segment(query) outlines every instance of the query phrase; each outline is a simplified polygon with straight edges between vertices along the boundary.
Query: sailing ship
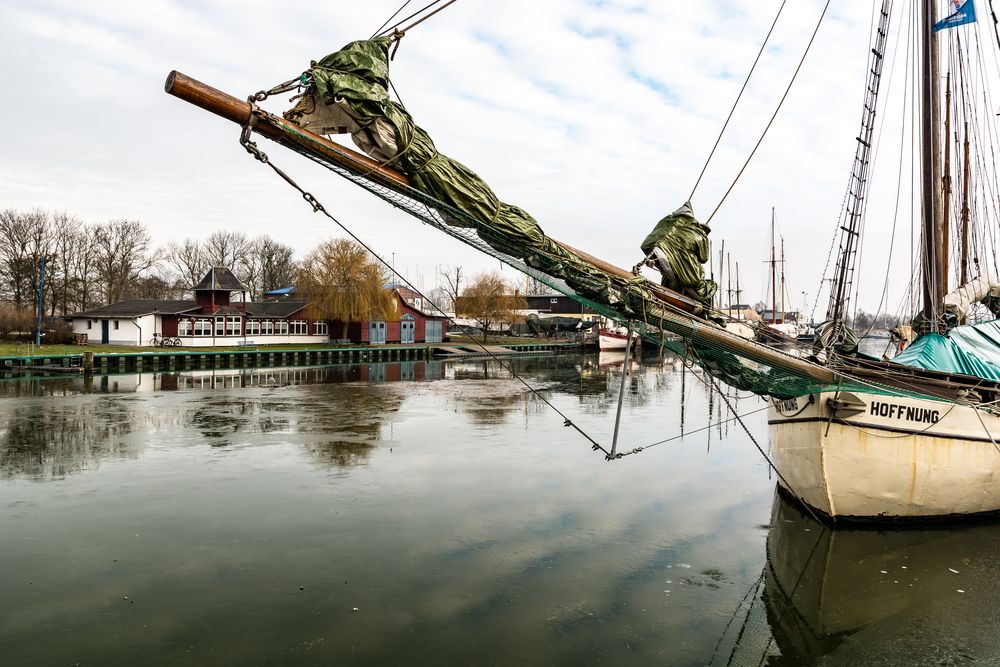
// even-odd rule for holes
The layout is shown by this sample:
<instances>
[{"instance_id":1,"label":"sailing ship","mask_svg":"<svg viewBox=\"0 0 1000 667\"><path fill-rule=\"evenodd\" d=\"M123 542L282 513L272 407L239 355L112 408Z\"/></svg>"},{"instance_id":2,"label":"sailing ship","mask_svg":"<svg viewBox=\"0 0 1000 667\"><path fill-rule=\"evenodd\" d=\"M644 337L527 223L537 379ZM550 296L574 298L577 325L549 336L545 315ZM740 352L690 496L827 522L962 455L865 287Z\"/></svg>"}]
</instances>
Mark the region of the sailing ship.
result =
<instances>
[{"instance_id":1,"label":"sailing ship","mask_svg":"<svg viewBox=\"0 0 1000 667\"><path fill-rule=\"evenodd\" d=\"M966 316L961 307L990 292L990 281L978 277L947 298L947 273L942 254L944 215L937 106L940 90L932 3L925 2L921 13L923 130L923 308L916 324L923 336L892 362L860 355L846 321L871 165L878 94L893 2L884 0L876 21L861 133L858 137L850 197L826 322L818 332L818 343L810 358L747 339L712 302L717 285L704 277L709 228L698 221L689 202L662 220L640 246L645 258L631 270L620 268L547 235L529 213L500 199L471 169L438 151L430 137L389 93L389 52L405 30L354 42L312 64L303 74L242 101L176 71L167 75L166 92L243 126L241 142L246 150L298 187L251 139L258 134L313 160L419 220L523 272L630 328L658 346L674 334L684 339L679 351L718 380L769 398L771 447L780 485L800 501L831 520L877 521L958 516L1000 511L1000 412L1000 323L951 327ZM279 116L258 106L272 95L297 91L297 104ZM361 153L330 140L338 134L349 134ZM643 264L660 270L660 282L642 276ZM324 210L312 195L298 188L315 211Z\"/></svg>"}]
</instances>

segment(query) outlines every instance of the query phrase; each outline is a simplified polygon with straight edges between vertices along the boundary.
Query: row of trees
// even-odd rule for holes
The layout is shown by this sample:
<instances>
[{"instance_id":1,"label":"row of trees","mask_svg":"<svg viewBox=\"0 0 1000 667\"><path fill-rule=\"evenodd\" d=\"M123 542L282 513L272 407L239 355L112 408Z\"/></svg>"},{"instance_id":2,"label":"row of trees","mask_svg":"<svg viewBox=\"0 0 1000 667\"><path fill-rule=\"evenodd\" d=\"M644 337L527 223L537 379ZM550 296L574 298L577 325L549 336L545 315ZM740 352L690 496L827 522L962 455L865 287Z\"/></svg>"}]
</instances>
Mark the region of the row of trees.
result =
<instances>
[{"instance_id":1,"label":"row of trees","mask_svg":"<svg viewBox=\"0 0 1000 667\"><path fill-rule=\"evenodd\" d=\"M335 239L322 243L303 260L297 282L297 297L310 303L313 310L310 317L344 322L341 338L347 338L347 322L375 319L391 319L397 315L391 292L384 287L391 280L388 272L363 247L348 239ZM476 276L463 288L464 279L462 267L441 274L445 278L444 295L451 300L457 315L477 320L486 334L498 324L512 324L522 319L518 311L527 308L526 300L498 273L486 273Z\"/></svg>"},{"instance_id":2,"label":"row of trees","mask_svg":"<svg viewBox=\"0 0 1000 667\"><path fill-rule=\"evenodd\" d=\"M0 301L11 305L15 311L33 311L41 288L45 312L54 317L128 299L180 299L213 266L228 266L248 288L248 297L255 301L266 291L296 283L299 298L310 302L329 319L349 321L390 316L394 302L383 286L391 279L385 268L353 241L339 238L322 243L298 265L292 248L264 235L252 238L240 232L218 231L201 240L189 238L154 247L148 227L138 220L114 220L103 223L85 223L64 212L0 210ZM526 307L525 300L497 273L485 273L468 280L461 266L443 273L444 284L429 296L436 302L457 311L458 315L477 319L487 331L500 321L509 324L518 320L517 311Z\"/></svg>"},{"instance_id":3,"label":"row of trees","mask_svg":"<svg viewBox=\"0 0 1000 667\"><path fill-rule=\"evenodd\" d=\"M265 291L293 284L297 269L293 249L265 235L251 238L240 232L215 232L204 240L188 239L172 242L163 248L154 247L148 227L138 220L114 220L103 223L85 223L65 212L0 210L0 299L19 308L35 306L42 281L44 310L51 315L66 314L130 298L170 299L179 298L213 266L228 266L248 285L250 298L256 298Z\"/></svg>"}]
</instances>

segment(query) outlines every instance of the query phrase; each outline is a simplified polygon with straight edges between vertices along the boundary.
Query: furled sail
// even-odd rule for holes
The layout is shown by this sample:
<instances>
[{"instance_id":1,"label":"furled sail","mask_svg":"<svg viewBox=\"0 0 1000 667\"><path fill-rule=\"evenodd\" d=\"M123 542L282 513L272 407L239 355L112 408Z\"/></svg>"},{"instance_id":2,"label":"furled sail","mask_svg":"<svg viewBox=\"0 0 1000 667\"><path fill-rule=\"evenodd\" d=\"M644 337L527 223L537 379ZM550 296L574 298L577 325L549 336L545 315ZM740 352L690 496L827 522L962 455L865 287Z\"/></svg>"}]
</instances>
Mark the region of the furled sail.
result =
<instances>
[{"instance_id":1,"label":"furled sail","mask_svg":"<svg viewBox=\"0 0 1000 667\"><path fill-rule=\"evenodd\" d=\"M389 98L389 49L393 41L388 37L354 42L312 64L308 74L309 85L294 107L284 114L286 119L318 134L349 133L358 147L383 165L397 168L406 174L415 189L466 214L465 218L444 214L444 221L451 226L469 227L471 218L481 239L500 252L522 259L529 266L562 279L584 296L621 305L626 313L637 313L648 294L642 280L632 280L597 270L545 234L535 219L519 207L501 201L489 186L469 168L438 151L428 133L418 126L404 107ZM707 228L696 221L688 208L663 219L651 235L654 244L668 255L678 282L676 291L710 305L715 284L704 280L701 264L708 260Z\"/></svg>"},{"instance_id":2,"label":"furled sail","mask_svg":"<svg viewBox=\"0 0 1000 667\"><path fill-rule=\"evenodd\" d=\"M687 203L660 221L641 244L642 251L651 258L663 276L663 285L676 291L694 298L703 303L710 304L717 290L716 282L705 279L703 265L710 260L708 236L710 228L695 219L691 205Z\"/></svg>"}]
</instances>

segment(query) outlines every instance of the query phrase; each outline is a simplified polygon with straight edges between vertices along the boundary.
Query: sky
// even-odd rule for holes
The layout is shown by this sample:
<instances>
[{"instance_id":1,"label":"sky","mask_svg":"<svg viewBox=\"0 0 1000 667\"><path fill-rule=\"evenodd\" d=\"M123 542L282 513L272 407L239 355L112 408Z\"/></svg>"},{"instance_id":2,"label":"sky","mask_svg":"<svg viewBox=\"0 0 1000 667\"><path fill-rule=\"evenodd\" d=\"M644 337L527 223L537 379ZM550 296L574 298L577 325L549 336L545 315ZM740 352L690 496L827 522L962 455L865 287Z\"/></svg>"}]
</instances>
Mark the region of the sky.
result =
<instances>
[{"instance_id":1,"label":"sky","mask_svg":"<svg viewBox=\"0 0 1000 667\"><path fill-rule=\"evenodd\" d=\"M621 0L459 1L405 35L390 71L401 100L442 152L473 168L506 201L528 210L550 236L628 268L641 259L640 243L658 220L686 201L779 6L780 0L719 0L709 3ZM65 210L88 222L138 218L149 226L156 244L233 229L276 237L302 254L339 231L238 145L239 127L163 93L163 80L173 68L239 97L289 79L348 42L370 36L399 6L402 0L306 3L196 1L6 0L0 6L0 90L4 90L0 208ZM764 300L772 206L785 247L789 310L813 303L830 250L854 154L868 53L872 0L833 1L795 84L754 158L710 224L715 251L722 243L740 265L745 302ZM433 289L442 270L461 265L468 274L502 269L498 263L392 208L339 177L264 139L261 147L347 226L421 289ZM702 222L715 209L773 113L823 9L823 0L789 2L692 202ZM875 309L884 277L888 231L871 224L863 268L862 305ZM287 108L286 96L266 105L273 112ZM520 282L517 272L504 267L503 276ZM905 256L897 265L908 279Z\"/></svg>"}]
</instances>

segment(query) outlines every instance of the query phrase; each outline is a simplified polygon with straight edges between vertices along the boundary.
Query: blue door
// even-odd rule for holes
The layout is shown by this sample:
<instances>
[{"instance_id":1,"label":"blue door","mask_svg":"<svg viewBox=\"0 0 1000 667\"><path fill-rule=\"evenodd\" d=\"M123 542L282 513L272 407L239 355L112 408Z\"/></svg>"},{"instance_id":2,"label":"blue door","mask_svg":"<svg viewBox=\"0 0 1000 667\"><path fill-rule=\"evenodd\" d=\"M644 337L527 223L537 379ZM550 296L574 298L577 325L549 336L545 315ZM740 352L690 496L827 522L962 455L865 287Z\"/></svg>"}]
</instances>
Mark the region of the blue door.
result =
<instances>
[{"instance_id":1,"label":"blue door","mask_svg":"<svg viewBox=\"0 0 1000 667\"><path fill-rule=\"evenodd\" d=\"M101 344L109 344L109 320L105 319L106 320L101 320Z\"/></svg>"},{"instance_id":2,"label":"blue door","mask_svg":"<svg viewBox=\"0 0 1000 667\"><path fill-rule=\"evenodd\" d=\"M372 321L369 325L369 344L385 344L386 340L386 323L383 321Z\"/></svg>"},{"instance_id":3,"label":"blue door","mask_svg":"<svg viewBox=\"0 0 1000 667\"><path fill-rule=\"evenodd\" d=\"M404 315L401 321L401 343L414 343L415 321L411 315Z\"/></svg>"}]
</instances>

